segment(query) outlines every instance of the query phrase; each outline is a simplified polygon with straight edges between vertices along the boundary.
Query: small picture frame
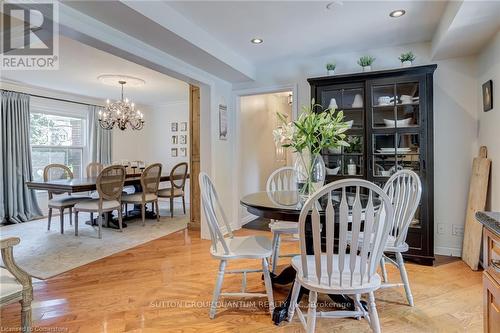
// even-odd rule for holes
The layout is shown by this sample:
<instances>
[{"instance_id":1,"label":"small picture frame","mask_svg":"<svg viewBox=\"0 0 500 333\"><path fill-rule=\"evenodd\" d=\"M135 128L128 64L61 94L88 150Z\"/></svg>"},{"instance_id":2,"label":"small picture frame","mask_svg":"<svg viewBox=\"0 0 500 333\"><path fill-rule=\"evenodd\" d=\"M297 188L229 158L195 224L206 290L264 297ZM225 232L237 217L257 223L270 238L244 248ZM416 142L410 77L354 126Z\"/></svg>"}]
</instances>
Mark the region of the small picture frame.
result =
<instances>
[{"instance_id":1,"label":"small picture frame","mask_svg":"<svg viewBox=\"0 0 500 333\"><path fill-rule=\"evenodd\" d=\"M178 155L178 149L176 148L172 148L171 151L171 156L173 157L177 157Z\"/></svg>"},{"instance_id":2,"label":"small picture frame","mask_svg":"<svg viewBox=\"0 0 500 333\"><path fill-rule=\"evenodd\" d=\"M180 125L180 131L184 132L187 131L187 122L181 122Z\"/></svg>"},{"instance_id":3,"label":"small picture frame","mask_svg":"<svg viewBox=\"0 0 500 333\"><path fill-rule=\"evenodd\" d=\"M171 125L171 131L173 132L177 132L178 130L178 123L176 122L172 122Z\"/></svg>"},{"instance_id":4,"label":"small picture frame","mask_svg":"<svg viewBox=\"0 0 500 333\"><path fill-rule=\"evenodd\" d=\"M489 80L482 85L483 108L484 113L493 109L493 84L492 80Z\"/></svg>"},{"instance_id":5,"label":"small picture frame","mask_svg":"<svg viewBox=\"0 0 500 333\"><path fill-rule=\"evenodd\" d=\"M171 143L174 144L178 144L178 136L176 135L172 135L172 138Z\"/></svg>"},{"instance_id":6,"label":"small picture frame","mask_svg":"<svg viewBox=\"0 0 500 333\"><path fill-rule=\"evenodd\" d=\"M179 138L179 143L182 144L187 144L187 135L180 135Z\"/></svg>"},{"instance_id":7,"label":"small picture frame","mask_svg":"<svg viewBox=\"0 0 500 333\"><path fill-rule=\"evenodd\" d=\"M220 104L219 107L219 139L222 140L227 140L228 136L228 121L227 106L225 105Z\"/></svg>"},{"instance_id":8,"label":"small picture frame","mask_svg":"<svg viewBox=\"0 0 500 333\"><path fill-rule=\"evenodd\" d=\"M180 148L180 156L182 157L186 157L187 155L187 148Z\"/></svg>"}]
</instances>

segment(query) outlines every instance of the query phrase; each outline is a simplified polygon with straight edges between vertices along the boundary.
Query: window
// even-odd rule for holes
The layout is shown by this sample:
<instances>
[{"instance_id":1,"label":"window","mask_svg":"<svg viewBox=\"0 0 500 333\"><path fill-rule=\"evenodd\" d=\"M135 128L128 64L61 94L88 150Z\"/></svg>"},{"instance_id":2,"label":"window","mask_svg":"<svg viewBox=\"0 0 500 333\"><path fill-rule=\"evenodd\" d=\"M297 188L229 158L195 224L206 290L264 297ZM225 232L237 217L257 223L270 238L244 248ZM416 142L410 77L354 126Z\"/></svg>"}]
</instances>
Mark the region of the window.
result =
<instances>
[{"instance_id":1,"label":"window","mask_svg":"<svg viewBox=\"0 0 500 333\"><path fill-rule=\"evenodd\" d=\"M33 180L43 180L43 168L49 164L56 163L68 166L72 171L76 178L82 177L86 152L86 117L70 116L47 113L34 110L31 114L30 119L30 139L32 151Z\"/></svg>"}]
</instances>

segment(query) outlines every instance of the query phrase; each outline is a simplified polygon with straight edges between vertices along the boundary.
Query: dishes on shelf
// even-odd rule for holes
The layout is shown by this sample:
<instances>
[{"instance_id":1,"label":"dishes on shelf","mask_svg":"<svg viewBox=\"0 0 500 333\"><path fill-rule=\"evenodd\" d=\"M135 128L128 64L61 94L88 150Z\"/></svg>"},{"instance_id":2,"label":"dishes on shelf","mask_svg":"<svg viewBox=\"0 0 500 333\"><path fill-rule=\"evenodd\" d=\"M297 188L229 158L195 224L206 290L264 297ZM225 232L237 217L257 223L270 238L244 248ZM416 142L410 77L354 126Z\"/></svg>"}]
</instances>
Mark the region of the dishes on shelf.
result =
<instances>
[{"instance_id":1,"label":"dishes on shelf","mask_svg":"<svg viewBox=\"0 0 500 333\"><path fill-rule=\"evenodd\" d=\"M395 97L387 96L381 96L379 97L378 98L378 105L376 106L389 106L393 104L394 98Z\"/></svg>"},{"instance_id":2,"label":"dishes on shelf","mask_svg":"<svg viewBox=\"0 0 500 333\"><path fill-rule=\"evenodd\" d=\"M410 124L412 120L412 118L408 118L401 120L396 120L398 121L388 119L384 119L384 123L386 127L390 128L394 128L395 126L400 127L408 127Z\"/></svg>"},{"instance_id":3,"label":"dishes on shelf","mask_svg":"<svg viewBox=\"0 0 500 333\"><path fill-rule=\"evenodd\" d=\"M400 98L400 104L404 105L411 104L415 103L419 101L419 97L415 97L408 95L401 95Z\"/></svg>"},{"instance_id":4,"label":"dishes on shelf","mask_svg":"<svg viewBox=\"0 0 500 333\"><path fill-rule=\"evenodd\" d=\"M327 175L337 175L340 169L340 165L339 167L333 168L334 169L328 168L326 166L326 171Z\"/></svg>"},{"instance_id":5,"label":"dishes on shelf","mask_svg":"<svg viewBox=\"0 0 500 333\"><path fill-rule=\"evenodd\" d=\"M394 148L381 148L376 150L378 153L383 154L393 154L397 153L398 154L402 154L411 152L411 148L397 148L397 149L393 147Z\"/></svg>"}]
</instances>

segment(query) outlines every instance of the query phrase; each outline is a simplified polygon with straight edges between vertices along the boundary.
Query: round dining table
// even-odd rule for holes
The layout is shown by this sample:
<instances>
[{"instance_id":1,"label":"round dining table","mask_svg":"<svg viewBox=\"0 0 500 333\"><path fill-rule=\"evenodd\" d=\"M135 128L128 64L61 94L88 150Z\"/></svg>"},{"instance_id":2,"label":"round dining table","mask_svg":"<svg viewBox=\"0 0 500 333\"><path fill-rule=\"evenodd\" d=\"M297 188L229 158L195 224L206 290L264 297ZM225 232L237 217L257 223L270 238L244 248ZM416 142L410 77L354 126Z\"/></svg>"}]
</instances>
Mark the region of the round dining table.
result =
<instances>
[{"instance_id":1,"label":"round dining table","mask_svg":"<svg viewBox=\"0 0 500 333\"><path fill-rule=\"evenodd\" d=\"M263 191L245 195L240 201L241 205L245 207L249 213L261 217L270 219L294 222L298 222L302 207L304 203L304 199L300 196L298 191L277 191L269 192ZM296 272L290 264L282 270L279 274L271 274L271 279L273 284L284 285L292 283L295 279ZM281 306L275 308L273 314L273 321L277 325L282 321L287 319L289 306L291 299L291 287L286 299ZM328 295L334 303L336 308L342 308L346 310L354 310L354 302L350 297L343 295ZM306 219L305 236L307 254L313 254L312 235ZM332 200L335 208L340 204L341 192L332 192ZM354 201L354 194L347 193L346 196L350 207ZM360 194L361 203L364 208L369 197ZM319 202L321 207L325 209L327 197L325 196ZM304 294L308 291L302 287L299 296L299 301ZM320 210L320 216L324 216L324 211ZM338 234L338 224L335 226L337 236ZM338 213L338 208L334 210ZM375 206L377 204L374 199ZM334 220L338 221L338 217ZM325 223L322 219L321 223Z\"/></svg>"}]
</instances>

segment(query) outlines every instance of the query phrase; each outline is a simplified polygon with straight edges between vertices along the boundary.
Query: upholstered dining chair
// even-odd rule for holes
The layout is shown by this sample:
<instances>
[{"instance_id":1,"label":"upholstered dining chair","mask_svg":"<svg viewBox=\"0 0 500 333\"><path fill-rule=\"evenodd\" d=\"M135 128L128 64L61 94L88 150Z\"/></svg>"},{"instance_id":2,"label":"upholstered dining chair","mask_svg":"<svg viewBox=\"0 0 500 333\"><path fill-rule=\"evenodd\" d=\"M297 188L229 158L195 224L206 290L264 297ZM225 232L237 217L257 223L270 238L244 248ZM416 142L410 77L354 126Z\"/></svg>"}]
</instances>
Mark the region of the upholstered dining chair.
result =
<instances>
[{"instance_id":1,"label":"upholstered dining chair","mask_svg":"<svg viewBox=\"0 0 500 333\"><path fill-rule=\"evenodd\" d=\"M383 253L384 246L388 237L394 213L390 198L380 187L366 180L346 179L328 184L316 191L303 205L299 218L299 233L301 254L292 258L292 265L296 272L296 278L293 286L288 318L290 322L295 312L308 333L315 332L317 293L350 295L354 297L355 310L351 311L342 311L320 312L321 317L332 318L351 317L366 318L374 332L381 332L375 301L374 293L381 285L381 279L376 271ZM306 319L297 303L301 287L309 289L309 307ZM347 238L349 224L351 228L352 239L356 244L362 229L365 235L358 251L349 250ZM306 224L310 225L313 253L306 253ZM362 294L368 294L368 312L362 305L360 299ZM339 191L340 201L338 206L333 206L334 196ZM324 210L324 226L321 226L320 210ZM322 246L322 228L325 236L325 247ZM355 196L350 205L348 196ZM337 232L334 224L339 224Z\"/></svg>"},{"instance_id":2,"label":"upholstered dining chair","mask_svg":"<svg viewBox=\"0 0 500 333\"><path fill-rule=\"evenodd\" d=\"M33 297L32 279L30 275L21 269L15 262L13 254L13 247L20 243L20 239L16 237L0 239L1 249L1 255L4 267L0 267L0 305L4 305L19 301L21 305L21 332L31 332L32 316L31 304Z\"/></svg>"},{"instance_id":3,"label":"upholstered dining chair","mask_svg":"<svg viewBox=\"0 0 500 333\"><path fill-rule=\"evenodd\" d=\"M158 188L160 180L162 168L162 164L158 163L149 166L145 169L141 175L140 183L141 181L142 192L130 194L122 195L122 204L141 204L141 213L142 223L145 227L145 208L147 203L153 203L156 211L157 220L158 222L160 218L160 214L158 202Z\"/></svg>"},{"instance_id":4,"label":"upholstered dining chair","mask_svg":"<svg viewBox=\"0 0 500 333\"><path fill-rule=\"evenodd\" d=\"M67 207L69 211L70 225L72 225L72 209L76 203L91 199L89 196L73 196L69 194L58 192L48 191L48 221L47 230L50 230L53 211L53 209L58 209L60 213L60 231L62 235L64 232L64 211ZM73 173L67 166L60 164L51 164L44 167L43 176L44 181L47 181L63 179L73 179Z\"/></svg>"},{"instance_id":5,"label":"upholstered dining chair","mask_svg":"<svg viewBox=\"0 0 500 333\"><path fill-rule=\"evenodd\" d=\"M271 220L269 226L273 236L273 242L272 267L271 272L275 273L280 253L280 244L282 239L281 235L288 235L292 237L286 237L286 240L293 241L299 240L292 235L298 234L298 223L285 221ZM266 184L266 190L268 193L276 191L295 191L298 189L297 180L297 175L296 170L292 167L283 167L274 171L269 177ZM287 254L280 257L287 257L294 256L297 254Z\"/></svg>"},{"instance_id":6,"label":"upholstered dining chair","mask_svg":"<svg viewBox=\"0 0 500 333\"><path fill-rule=\"evenodd\" d=\"M185 187L187 176L188 169L188 165L185 161L174 166L170 173L170 183L171 183L169 188L161 189L158 192L158 197L163 198L168 198L170 202L170 206L171 218L174 214L174 198L181 197L182 201L184 214L186 214L185 195Z\"/></svg>"},{"instance_id":7,"label":"upholstered dining chair","mask_svg":"<svg viewBox=\"0 0 500 333\"><path fill-rule=\"evenodd\" d=\"M97 177L99 174L104 168L103 164L102 164L98 162L92 162L88 164L86 168L86 174L87 178L97 178Z\"/></svg>"},{"instance_id":8,"label":"upholstered dining chair","mask_svg":"<svg viewBox=\"0 0 500 333\"><path fill-rule=\"evenodd\" d=\"M274 307L274 301L269 269L268 260L272 253L272 245L270 240L264 236L249 236L237 237L233 235L231 228L220 202L214 186L209 177L206 173L202 172L199 175L199 181L201 192L202 208L206 218L210 233L211 241L211 245L210 252L212 257L220 261L218 274L210 308L209 316L212 320L215 317L219 296L238 297L267 297L269 304L269 310L272 315ZM246 292L246 281L247 273L263 272L266 293L254 293ZM222 284L225 273L232 274L243 274L241 291L234 293L221 293ZM228 261L235 260L239 260L256 259L261 261L262 269L242 269L226 271L226 265Z\"/></svg>"},{"instance_id":9,"label":"upholstered dining chair","mask_svg":"<svg viewBox=\"0 0 500 333\"><path fill-rule=\"evenodd\" d=\"M75 236L78 236L78 212L98 213L98 237L102 239L102 226L103 214L117 210L118 212L118 219L120 231L123 231L122 226L122 209L121 199L126 173L124 166L113 165L103 169L97 178L96 185L99 198L80 202L74 206L75 214Z\"/></svg>"}]
</instances>

